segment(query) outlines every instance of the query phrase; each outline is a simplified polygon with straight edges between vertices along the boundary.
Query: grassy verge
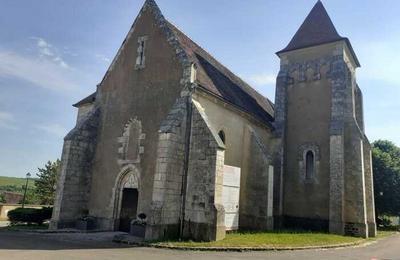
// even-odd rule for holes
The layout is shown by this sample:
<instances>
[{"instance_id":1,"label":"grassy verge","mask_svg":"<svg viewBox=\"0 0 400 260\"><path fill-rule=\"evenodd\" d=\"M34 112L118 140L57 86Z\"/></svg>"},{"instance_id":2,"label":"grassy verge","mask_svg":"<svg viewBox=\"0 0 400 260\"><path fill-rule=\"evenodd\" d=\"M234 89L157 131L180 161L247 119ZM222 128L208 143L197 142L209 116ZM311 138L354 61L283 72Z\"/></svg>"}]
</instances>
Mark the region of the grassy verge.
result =
<instances>
[{"instance_id":1,"label":"grassy verge","mask_svg":"<svg viewBox=\"0 0 400 260\"><path fill-rule=\"evenodd\" d=\"M228 247L233 248L238 247L253 247L262 248L273 247L277 248L290 247L326 246L363 242L368 240L360 238L336 235L332 234L311 232L291 231L278 231L273 232L264 232L260 233L242 232L229 233L224 240L212 242L175 241L160 242L156 243L167 246L186 247ZM386 232L378 232L378 239L392 234L395 232Z\"/></svg>"}]
</instances>

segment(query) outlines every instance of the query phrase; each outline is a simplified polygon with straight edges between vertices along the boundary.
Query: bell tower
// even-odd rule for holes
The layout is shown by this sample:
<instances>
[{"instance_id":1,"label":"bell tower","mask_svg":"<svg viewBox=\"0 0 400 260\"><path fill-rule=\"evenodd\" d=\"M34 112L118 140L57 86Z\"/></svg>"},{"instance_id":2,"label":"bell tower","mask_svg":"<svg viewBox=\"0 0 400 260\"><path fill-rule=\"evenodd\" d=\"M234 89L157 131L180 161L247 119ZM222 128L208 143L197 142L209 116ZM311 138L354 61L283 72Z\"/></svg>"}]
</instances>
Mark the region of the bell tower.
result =
<instances>
[{"instance_id":1,"label":"bell tower","mask_svg":"<svg viewBox=\"0 0 400 260\"><path fill-rule=\"evenodd\" d=\"M280 59L280 71L277 79L275 105L275 121L276 135L280 145L280 158L278 163L281 172L279 180L280 192L277 208L284 226L291 227L324 230L339 234L344 234L364 237L375 236L376 232L373 191L371 157L371 148L364 131L361 91L356 82L356 70L360 64L348 38L340 36L334 26L321 1L318 1L285 49L276 53Z\"/></svg>"}]
</instances>

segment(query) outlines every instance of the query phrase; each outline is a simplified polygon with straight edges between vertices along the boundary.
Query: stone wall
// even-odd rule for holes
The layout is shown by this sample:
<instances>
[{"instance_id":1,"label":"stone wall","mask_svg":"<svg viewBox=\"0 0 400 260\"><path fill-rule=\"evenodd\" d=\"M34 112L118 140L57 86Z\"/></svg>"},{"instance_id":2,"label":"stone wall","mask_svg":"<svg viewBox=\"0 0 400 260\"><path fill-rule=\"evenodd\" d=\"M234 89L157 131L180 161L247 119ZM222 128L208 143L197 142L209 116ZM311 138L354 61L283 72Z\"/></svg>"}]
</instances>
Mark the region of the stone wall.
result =
<instances>
[{"instance_id":1,"label":"stone wall","mask_svg":"<svg viewBox=\"0 0 400 260\"><path fill-rule=\"evenodd\" d=\"M272 159L269 151L265 147L257 133L253 129L249 127L247 131L246 139L250 139L249 146L244 149L249 149L248 157L244 158L247 162L248 170L249 173L241 184L241 188L245 190L241 199L240 208L241 215L240 213L239 223L240 229L251 230L273 230L273 176Z\"/></svg>"},{"instance_id":2,"label":"stone wall","mask_svg":"<svg viewBox=\"0 0 400 260\"><path fill-rule=\"evenodd\" d=\"M354 122L352 131L347 132L349 129L346 129L345 134L345 147L344 151L345 159L345 172L344 181L345 185L344 194L344 212L343 216L344 226L344 234L363 237L368 237L367 216L364 168L364 156L363 147L364 149L363 141L360 135L358 128Z\"/></svg>"},{"instance_id":3,"label":"stone wall","mask_svg":"<svg viewBox=\"0 0 400 260\"><path fill-rule=\"evenodd\" d=\"M362 131L363 133L364 131L364 121L363 102L363 97L362 92L359 86L357 85L356 85L354 90L354 94L355 100L354 99L355 105L355 110L356 120L359 127Z\"/></svg>"},{"instance_id":4,"label":"stone wall","mask_svg":"<svg viewBox=\"0 0 400 260\"><path fill-rule=\"evenodd\" d=\"M183 191L182 184L185 172L185 142L186 138L188 107L189 97L183 97L178 99L171 111L163 122L159 131L159 137L157 155L156 170L154 180L150 220L146 230L146 239L157 239L174 238L179 237L179 233L181 216Z\"/></svg>"},{"instance_id":5,"label":"stone wall","mask_svg":"<svg viewBox=\"0 0 400 260\"><path fill-rule=\"evenodd\" d=\"M372 156L371 146L365 137L363 144L364 146L363 150L364 154L364 165L365 183L366 203L367 211L367 215L368 235L370 237L375 237L377 232L375 213L374 190L373 179Z\"/></svg>"},{"instance_id":6,"label":"stone wall","mask_svg":"<svg viewBox=\"0 0 400 260\"><path fill-rule=\"evenodd\" d=\"M184 228L183 232L184 236L193 239L203 241L213 241L225 238L224 209L222 203L223 171L224 161L224 145L213 128L209 124L207 118L201 106L197 101L193 101L192 125L187 183L184 218Z\"/></svg>"},{"instance_id":7,"label":"stone wall","mask_svg":"<svg viewBox=\"0 0 400 260\"><path fill-rule=\"evenodd\" d=\"M276 103L276 130L277 144L281 143L281 153L275 161L276 168L281 165L283 181L285 190L279 194L284 197L283 216L290 212L290 219L300 225L306 225L307 219L304 219L304 210L313 214L319 211L325 215L321 219L323 226L329 225L329 230L333 233L354 235L366 237L368 235L367 218L371 221L372 230L369 234L374 234L375 226L372 210L373 206L372 175L368 145L364 132L364 126L362 100L362 93L355 80L355 71L357 67L345 42L336 42L280 54L281 60L281 70L277 80ZM307 137L311 140L301 140L316 144L320 153L320 162L316 164L318 178L314 180L314 184L300 183L297 175L301 174L302 166L296 168L292 165L294 160L291 151L298 141ZM294 117L289 114L305 108L309 107ZM314 199L324 193L321 188L327 191L327 196L316 200ZM297 198L293 198L293 193L300 197L298 204L294 202ZM316 112L325 110L327 104L328 113ZM279 208L280 204L276 200L275 209ZM315 207L309 209L310 200ZM307 193L301 193L302 189L306 189ZM307 221L314 225L316 221ZM290 110L290 105L296 109ZM312 99L313 95L319 98Z\"/></svg>"},{"instance_id":8,"label":"stone wall","mask_svg":"<svg viewBox=\"0 0 400 260\"><path fill-rule=\"evenodd\" d=\"M96 143L100 112L98 108L87 114L85 119L80 120L76 127L65 137L61 161L61 168L57 186L56 196L50 228L55 229L60 228L73 227L77 218L88 214L88 204L92 171L92 164Z\"/></svg>"}]
</instances>

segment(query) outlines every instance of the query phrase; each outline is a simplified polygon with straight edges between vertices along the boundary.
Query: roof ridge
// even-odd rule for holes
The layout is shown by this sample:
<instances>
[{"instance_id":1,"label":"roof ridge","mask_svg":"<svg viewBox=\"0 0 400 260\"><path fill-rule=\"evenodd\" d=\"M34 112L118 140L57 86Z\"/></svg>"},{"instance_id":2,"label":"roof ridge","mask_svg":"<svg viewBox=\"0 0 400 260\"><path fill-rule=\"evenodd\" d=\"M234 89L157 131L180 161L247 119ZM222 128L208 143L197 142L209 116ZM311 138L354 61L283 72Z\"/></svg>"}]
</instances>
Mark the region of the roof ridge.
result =
<instances>
[{"instance_id":1,"label":"roof ridge","mask_svg":"<svg viewBox=\"0 0 400 260\"><path fill-rule=\"evenodd\" d=\"M206 59L210 62L212 62L212 65L221 73L225 75L233 82L240 83L245 86L247 91L251 91L253 94L258 95L261 99L262 97L266 103L273 109L274 105L272 104L274 104L269 98L265 96L260 93L244 80L233 72L228 68L216 59L215 57L194 41L174 24L167 19L166 20L167 24L171 25L172 26L176 29L175 31L181 34L185 37L201 51L210 58L212 60ZM202 54L197 52L196 53L201 56L202 56ZM226 75L225 71L226 73L227 71L228 75ZM223 67L221 71L221 68L218 67ZM252 96L250 95L253 98Z\"/></svg>"}]
</instances>

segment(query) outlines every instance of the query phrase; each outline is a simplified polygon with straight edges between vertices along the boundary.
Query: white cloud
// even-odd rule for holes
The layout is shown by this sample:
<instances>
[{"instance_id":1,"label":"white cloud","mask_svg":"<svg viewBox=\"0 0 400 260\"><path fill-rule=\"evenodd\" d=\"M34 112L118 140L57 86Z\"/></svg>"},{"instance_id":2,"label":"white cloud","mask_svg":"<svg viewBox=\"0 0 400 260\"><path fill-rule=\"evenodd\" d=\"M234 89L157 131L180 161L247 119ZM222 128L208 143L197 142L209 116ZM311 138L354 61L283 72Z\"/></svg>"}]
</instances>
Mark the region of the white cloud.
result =
<instances>
[{"instance_id":1,"label":"white cloud","mask_svg":"<svg viewBox=\"0 0 400 260\"><path fill-rule=\"evenodd\" d=\"M102 61L106 63L110 63L112 61L104 55L100 54L97 54L95 55L97 59L98 58L101 62Z\"/></svg>"},{"instance_id":2,"label":"white cloud","mask_svg":"<svg viewBox=\"0 0 400 260\"><path fill-rule=\"evenodd\" d=\"M15 129L16 129L16 125L15 127L14 122L15 120L13 115L7 112L4 112L0 111L0 128Z\"/></svg>"},{"instance_id":3,"label":"white cloud","mask_svg":"<svg viewBox=\"0 0 400 260\"><path fill-rule=\"evenodd\" d=\"M35 40L37 45L38 50L40 58L46 58L53 61L54 62L64 68L69 68L69 66L63 59L59 53L58 49L49 43L44 39L39 37L31 37L31 39Z\"/></svg>"},{"instance_id":4,"label":"white cloud","mask_svg":"<svg viewBox=\"0 0 400 260\"><path fill-rule=\"evenodd\" d=\"M248 78L249 82L257 86L274 85L275 85L276 79L276 75L275 75L271 73L260 73L262 74L258 74L250 75Z\"/></svg>"},{"instance_id":5,"label":"white cloud","mask_svg":"<svg viewBox=\"0 0 400 260\"><path fill-rule=\"evenodd\" d=\"M65 136L67 133L67 129L62 126L58 124L45 124L41 125L37 125L36 128L37 129L60 138Z\"/></svg>"},{"instance_id":6,"label":"white cloud","mask_svg":"<svg viewBox=\"0 0 400 260\"><path fill-rule=\"evenodd\" d=\"M63 65L56 64L51 60L38 58L24 55L9 51L0 50L0 76L11 77L27 81L44 88L54 90L68 90L77 89L78 87L74 79L76 74L62 66Z\"/></svg>"}]
</instances>

